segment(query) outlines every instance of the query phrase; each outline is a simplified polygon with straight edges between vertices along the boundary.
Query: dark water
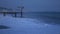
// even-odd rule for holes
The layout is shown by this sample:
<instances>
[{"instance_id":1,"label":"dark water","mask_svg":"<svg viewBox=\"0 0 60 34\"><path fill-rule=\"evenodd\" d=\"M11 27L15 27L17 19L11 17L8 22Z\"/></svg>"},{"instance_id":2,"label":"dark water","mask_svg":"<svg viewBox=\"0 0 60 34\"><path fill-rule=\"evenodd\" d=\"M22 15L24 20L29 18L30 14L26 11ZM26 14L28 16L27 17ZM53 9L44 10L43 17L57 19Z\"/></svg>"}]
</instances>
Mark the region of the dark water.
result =
<instances>
[{"instance_id":1,"label":"dark water","mask_svg":"<svg viewBox=\"0 0 60 34\"><path fill-rule=\"evenodd\" d=\"M60 25L60 12L23 12L23 18L31 18L41 20L46 23L51 24L57 25L55 24ZM21 15L22 14L17 14L17 18L16 16L17 19L19 17L20 19ZM15 16L11 14L10 16L13 17Z\"/></svg>"},{"instance_id":2,"label":"dark water","mask_svg":"<svg viewBox=\"0 0 60 34\"><path fill-rule=\"evenodd\" d=\"M51 24L57 25L55 24L60 25L60 12L25 12L24 14L23 12L23 17L28 18L34 18L40 20L41 20L46 23Z\"/></svg>"},{"instance_id":3,"label":"dark water","mask_svg":"<svg viewBox=\"0 0 60 34\"><path fill-rule=\"evenodd\" d=\"M46 23L51 24L57 25L55 24L60 25L60 12L23 12L23 18L31 18L41 20ZM17 17L20 17L22 15L18 14L17 13Z\"/></svg>"},{"instance_id":4,"label":"dark water","mask_svg":"<svg viewBox=\"0 0 60 34\"><path fill-rule=\"evenodd\" d=\"M0 25L0 29L9 29L10 27L4 25Z\"/></svg>"}]
</instances>

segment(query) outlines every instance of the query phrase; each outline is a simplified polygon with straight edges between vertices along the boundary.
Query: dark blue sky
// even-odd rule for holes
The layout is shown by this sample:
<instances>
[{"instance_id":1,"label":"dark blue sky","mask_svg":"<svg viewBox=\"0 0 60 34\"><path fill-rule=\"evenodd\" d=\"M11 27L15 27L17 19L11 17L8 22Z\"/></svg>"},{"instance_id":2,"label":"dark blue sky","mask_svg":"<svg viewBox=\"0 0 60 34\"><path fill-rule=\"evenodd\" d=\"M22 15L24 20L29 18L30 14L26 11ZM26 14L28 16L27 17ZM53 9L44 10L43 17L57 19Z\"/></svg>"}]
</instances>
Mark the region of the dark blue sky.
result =
<instances>
[{"instance_id":1,"label":"dark blue sky","mask_svg":"<svg viewBox=\"0 0 60 34\"><path fill-rule=\"evenodd\" d=\"M60 0L23 0L23 4L25 8L24 7L24 11L60 11ZM10 8L17 9L17 6L21 6L20 5L21 0L0 0L0 6L3 7Z\"/></svg>"}]
</instances>

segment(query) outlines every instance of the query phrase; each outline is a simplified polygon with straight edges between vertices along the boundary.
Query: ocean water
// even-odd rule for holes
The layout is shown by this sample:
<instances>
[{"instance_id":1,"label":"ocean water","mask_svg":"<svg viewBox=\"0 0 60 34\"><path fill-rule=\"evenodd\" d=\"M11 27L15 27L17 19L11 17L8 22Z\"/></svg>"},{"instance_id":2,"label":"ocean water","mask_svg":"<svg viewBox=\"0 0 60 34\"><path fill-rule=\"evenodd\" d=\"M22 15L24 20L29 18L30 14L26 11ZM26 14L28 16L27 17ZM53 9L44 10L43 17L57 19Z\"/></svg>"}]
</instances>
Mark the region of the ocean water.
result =
<instances>
[{"instance_id":1,"label":"ocean water","mask_svg":"<svg viewBox=\"0 0 60 34\"><path fill-rule=\"evenodd\" d=\"M55 24L60 25L60 12L23 12L23 18L29 18L41 20L44 22L48 23L49 24L53 24L57 25ZM17 19L19 17L20 19L21 15L22 14L17 14L17 18L16 16ZM12 16L14 16L13 14Z\"/></svg>"},{"instance_id":2,"label":"ocean water","mask_svg":"<svg viewBox=\"0 0 60 34\"><path fill-rule=\"evenodd\" d=\"M36 19L40 20L49 24L53 24L57 25L55 24L60 25L60 12L23 12L22 16L23 14L23 18L29 18ZM13 17L14 17L15 19L14 14L8 14L8 16ZM17 14L17 17L16 18L21 18L21 14ZM6 15L7 17L7 14Z\"/></svg>"},{"instance_id":3,"label":"ocean water","mask_svg":"<svg viewBox=\"0 0 60 34\"><path fill-rule=\"evenodd\" d=\"M22 19L20 14L17 14L17 17L12 17L15 16L11 14L4 16L2 15L4 14L0 14L0 25L3 25L11 28L8 29L0 29L0 34L60 34L60 17L59 14L60 16L59 12L57 13L58 12L54 13L50 12L52 13L48 12L23 12L23 16Z\"/></svg>"}]
</instances>

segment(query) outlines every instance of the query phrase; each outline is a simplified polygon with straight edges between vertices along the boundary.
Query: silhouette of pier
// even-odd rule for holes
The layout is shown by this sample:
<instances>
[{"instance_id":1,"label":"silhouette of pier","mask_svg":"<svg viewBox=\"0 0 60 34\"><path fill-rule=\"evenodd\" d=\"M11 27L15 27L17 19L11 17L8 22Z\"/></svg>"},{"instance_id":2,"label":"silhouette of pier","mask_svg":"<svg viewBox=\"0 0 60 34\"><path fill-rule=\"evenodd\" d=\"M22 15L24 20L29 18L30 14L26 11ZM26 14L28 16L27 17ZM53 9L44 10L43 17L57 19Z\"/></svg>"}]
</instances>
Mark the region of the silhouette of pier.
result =
<instances>
[{"instance_id":1,"label":"silhouette of pier","mask_svg":"<svg viewBox=\"0 0 60 34\"><path fill-rule=\"evenodd\" d=\"M4 17L5 16L8 14L14 14L14 18L15 16L16 18L18 13L21 14L21 18L22 16L22 12L0 12L1 15L2 13Z\"/></svg>"},{"instance_id":2,"label":"silhouette of pier","mask_svg":"<svg viewBox=\"0 0 60 34\"><path fill-rule=\"evenodd\" d=\"M6 14L14 14L14 17L17 17L17 14L20 14L21 15L21 18L23 17L23 12L22 13L24 6L21 6L21 7L19 6L18 8L20 9L20 12L17 11L0 11L0 14L3 14L3 16L6 16ZM3 8L4 10L8 10L6 8ZM2 9L2 8L1 8Z\"/></svg>"}]
</instances>

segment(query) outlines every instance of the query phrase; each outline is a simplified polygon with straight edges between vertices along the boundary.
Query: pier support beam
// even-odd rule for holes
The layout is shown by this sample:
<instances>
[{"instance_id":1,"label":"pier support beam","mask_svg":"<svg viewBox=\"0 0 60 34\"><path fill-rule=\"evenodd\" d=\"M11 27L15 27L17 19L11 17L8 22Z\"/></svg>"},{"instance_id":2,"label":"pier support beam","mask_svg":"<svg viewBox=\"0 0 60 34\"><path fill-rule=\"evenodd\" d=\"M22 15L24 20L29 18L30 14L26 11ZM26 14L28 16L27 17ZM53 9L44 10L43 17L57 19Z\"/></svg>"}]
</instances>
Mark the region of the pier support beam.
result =
<instances>
[{"instance_id":1,"label":"pier support beam","mask_svg":"<svg viewBox=\"0 0 60 34\"><path fill-rule=\"evenodd\" d=\"M7 16L6 15L4 11L3 16Z\"/></svg>"},{"instance_id":2,"label":"pier support beam","mask_svg":"<svg viewBox=\"0 0 60 34\"><path fill-rule=\"evenodd\" d=\"M24 8L24 6L22 6L17 8L20 8L21 14L21 19L23 16L23 12L22 12Z\"/></svg>"}]
</instances>

